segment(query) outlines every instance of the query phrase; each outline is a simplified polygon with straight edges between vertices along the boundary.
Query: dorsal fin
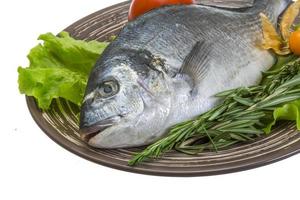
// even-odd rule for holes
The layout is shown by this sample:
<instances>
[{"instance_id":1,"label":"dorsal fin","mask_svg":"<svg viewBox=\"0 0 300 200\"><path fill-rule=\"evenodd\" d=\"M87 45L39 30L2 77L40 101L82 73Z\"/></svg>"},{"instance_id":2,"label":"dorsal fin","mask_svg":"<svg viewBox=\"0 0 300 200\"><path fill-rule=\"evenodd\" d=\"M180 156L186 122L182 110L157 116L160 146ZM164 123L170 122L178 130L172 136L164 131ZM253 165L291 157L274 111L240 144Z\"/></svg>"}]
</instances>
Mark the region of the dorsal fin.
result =
<instances>
[{"instance_id":1,"label":"dorsal fin","mask_svg":"<svg viewBox=\"0 0 300 200\"><path fill-rule=\"evenodd\" d=\"M224 8L235 9L248 8L253 6L255 0L195 0L196 3L200 5L212 6L215 7Z\"/></svg>"}]
</instances>

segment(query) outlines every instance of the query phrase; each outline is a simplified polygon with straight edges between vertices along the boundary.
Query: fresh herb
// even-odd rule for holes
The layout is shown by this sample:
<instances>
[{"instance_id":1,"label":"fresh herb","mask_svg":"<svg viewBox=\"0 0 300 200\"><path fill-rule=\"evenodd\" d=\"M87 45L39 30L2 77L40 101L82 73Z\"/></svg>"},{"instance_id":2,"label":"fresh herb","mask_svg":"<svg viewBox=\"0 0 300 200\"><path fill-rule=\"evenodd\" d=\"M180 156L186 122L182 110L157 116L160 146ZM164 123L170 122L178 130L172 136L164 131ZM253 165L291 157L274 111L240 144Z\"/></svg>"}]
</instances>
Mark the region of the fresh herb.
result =
<instances>
[{"instance_id":1,"label":"fresh herb","mask_svg":"<svg viewBox=\"0 0 300 200\"><path fill-rule=\"evenodd\" d=\"M157 158L166 152L172 149L188 154L196 154L208 150L216 150L228 147L238 143L249 142L262 135L264 130L268 133L277 120L282 119L295 120L300 121L299 115L300 105L299 101L300 97L300 58L290 57L290 62L280 67L280 63L274 68L264 73L264 80L260 85L249 87L244 87L219 93L216 96L223 100L223 103L193 120L181 123L171 128L168 135L164 138L149 146L142 152L137 154L133 159L129 161L129 165L136 165L148 158Z\"/></svg>"},{"instance_id":2,"label":"fresh herb","mask_svg":"<svg viewBox=\"0 0 300 200\"><path fill-rule=\"evenodd\" d=\"M93 41L89 42L72 39L67 32L63 32L57 37L50 33L40 35L39 39L43 41L43 44L39 44L31 50L28 56L30 63L29 67L26 68L18 67L19 79L18 78L20 92L29 96L33 96L37 99L38 105L41 109L46 110L50 108L50 105L53 99L61 97L72 102L80 107L81 104L89 74L96 61L109 43Z\"/></svg>"}]
</instances>

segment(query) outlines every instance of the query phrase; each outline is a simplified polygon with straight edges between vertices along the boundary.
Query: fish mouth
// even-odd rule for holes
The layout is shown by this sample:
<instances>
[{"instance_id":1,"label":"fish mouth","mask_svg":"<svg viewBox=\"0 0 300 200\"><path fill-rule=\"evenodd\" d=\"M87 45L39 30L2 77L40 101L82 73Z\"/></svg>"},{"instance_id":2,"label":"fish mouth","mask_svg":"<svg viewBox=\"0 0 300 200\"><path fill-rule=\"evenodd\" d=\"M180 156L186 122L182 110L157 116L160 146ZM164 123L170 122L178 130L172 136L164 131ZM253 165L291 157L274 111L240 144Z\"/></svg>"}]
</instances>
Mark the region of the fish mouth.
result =
<instances>
[{"instance_id":1,"label":"fish mouth","mask_svg":"<svg viewBox=\"0 0 300 200\"><path fill-rule=\"evenodd\" d=\"M119 115L118 117L114 117L108 118L104 120L102 120L98 122L87 127L80 128L79 132L82 140L88 143L90 139L94 137L102 132L106 129L114 125L119 118Z\"/></svg>"}]
</instances>

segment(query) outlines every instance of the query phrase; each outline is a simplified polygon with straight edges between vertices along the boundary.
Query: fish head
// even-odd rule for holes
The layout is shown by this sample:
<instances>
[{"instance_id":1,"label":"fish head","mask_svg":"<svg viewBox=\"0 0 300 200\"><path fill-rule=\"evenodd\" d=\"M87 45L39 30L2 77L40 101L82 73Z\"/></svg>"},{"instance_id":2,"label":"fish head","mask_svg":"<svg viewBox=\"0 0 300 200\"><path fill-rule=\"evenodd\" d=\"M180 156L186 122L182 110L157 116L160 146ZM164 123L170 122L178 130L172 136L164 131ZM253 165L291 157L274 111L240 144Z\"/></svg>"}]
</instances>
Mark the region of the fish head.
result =
<instances>
[{"instance_id":1,"label":"fish head","mask_svg":"<svg viewBox=\"0 0 300 200\"><path fill-rule=\"evenodd\" d=\"M134 147L148 144L154 141L160 137L162 128L166 122L171 105L170 87L163 69L163 61L153 57L149 52L141 51L128 51L121 54L110 57L102 57L93 70L89 79L84 100L82 105L80 117L80 129L81 137L90 145L97 148L115 148Z\"/></svg>"}]
</instances>

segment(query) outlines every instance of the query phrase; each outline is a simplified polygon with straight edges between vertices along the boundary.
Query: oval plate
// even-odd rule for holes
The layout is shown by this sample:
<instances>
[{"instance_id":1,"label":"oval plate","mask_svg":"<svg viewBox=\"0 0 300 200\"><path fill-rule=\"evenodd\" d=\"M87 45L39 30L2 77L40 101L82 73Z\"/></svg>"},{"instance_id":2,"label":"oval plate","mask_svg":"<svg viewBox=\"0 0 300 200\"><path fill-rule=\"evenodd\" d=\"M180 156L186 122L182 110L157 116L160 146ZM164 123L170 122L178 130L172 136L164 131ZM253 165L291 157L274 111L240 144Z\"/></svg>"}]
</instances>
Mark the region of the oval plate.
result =
<instances>
[{"instance_id":1,"label":"oval plate","mask_svg":"<svg viewBox=\"0 0 300 200\"><path fill-rule=\"evenodd\" d=\"M147 162L135 167L131 167L127 165L128 160L132 157L134 153L142 150L143 148L109 150L96 149L88 146L80 140L78 129L78 121L76 115L79 111L77 107L61 99L54 101L51 110L47 112L42 112L38 107L33 97L26 97L28 107L35 121L48 136L60 145L70 151L88 160L110 167L127 171L145 174L165 176L192 176L213 175L239 171L253 168L268 164L288 157L297 153L300 151L300 136L292 123L284 123L280 125L267 137L262 138L250 144L238 146L227 150L217 152L208 152L202 153L196 156L190 156L175 152L175 151L167 153L160 159ZM97 40L101 41L108 40L112 35L116 35L126 23L129 6L129 2L124 2L108 8L101 10L82 19L65 29L65 31L69 32L74 38L88 40Z\"/></svg>"}]
</instances>

